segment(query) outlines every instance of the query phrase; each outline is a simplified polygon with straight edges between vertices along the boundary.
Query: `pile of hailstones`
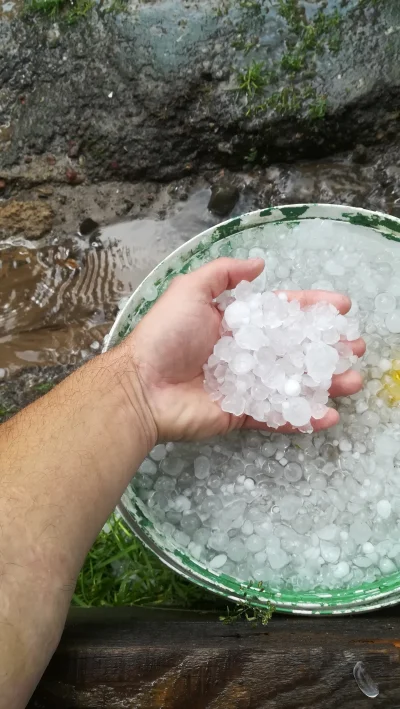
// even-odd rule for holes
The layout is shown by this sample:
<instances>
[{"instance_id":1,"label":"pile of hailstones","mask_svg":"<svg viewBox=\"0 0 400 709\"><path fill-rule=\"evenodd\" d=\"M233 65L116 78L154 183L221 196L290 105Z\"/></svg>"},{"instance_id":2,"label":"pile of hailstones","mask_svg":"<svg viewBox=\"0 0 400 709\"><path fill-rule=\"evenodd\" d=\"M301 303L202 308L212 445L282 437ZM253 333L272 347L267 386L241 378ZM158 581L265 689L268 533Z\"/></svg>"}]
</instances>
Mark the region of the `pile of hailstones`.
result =
<instances>
[{"instance_id":1,"label":"pile of hailstones","mask_svg":"<svg viewBox=\"0 0 400 709\"><path fill-rule=\"evenodd\" d=\"M355 318L345 317L331 304L322 301L302 309L297 299L289 302L286 293L258 292L250 282L242 281L232 292L226 291L217 300L220 310L224 312L222 323L222 336L216 344L213 352L204 368L206 390L214 401L218 401L223 411L239 416L246 414L274 429L288 423L305 433L312 433L311 419L322 419L327 412L328 393L334 376L346 372L357 360L349 343L359 337L359 327Z\"/></svg>"},{"instance_id":2,"label":"pile of hailstones","mask_svg":"<svg viewBox=\"0 0 400 709\"><path fill-rule=\"evenodd\" d=\"M315 219L290 226L280 225L271 231L242 232L229 240L230 252L236 258L264 257L267 266L258 280L258 291L321 289L348 293L352 300L351 313L359 318L368 353L354 365L364 374L364 387L359 393L337 400L340 424L310 435L250 430L235 431L225 437L205 441L158 444L145 459L124 498L128 507L131 499L139 505L162 539L208 568L246 582L251 579L277 591L292 589L299 591L357 588L360 583L380 584L382 577L400 570L400 406L388 406L384 394L384 378L391 369L400 371L400 245L353 225ZM221 309L232 303L231 295L219 299ZM221 256L221 241L212 257ZM347 338L358 335L353 331Z\"/></svg>"}]
</instances>

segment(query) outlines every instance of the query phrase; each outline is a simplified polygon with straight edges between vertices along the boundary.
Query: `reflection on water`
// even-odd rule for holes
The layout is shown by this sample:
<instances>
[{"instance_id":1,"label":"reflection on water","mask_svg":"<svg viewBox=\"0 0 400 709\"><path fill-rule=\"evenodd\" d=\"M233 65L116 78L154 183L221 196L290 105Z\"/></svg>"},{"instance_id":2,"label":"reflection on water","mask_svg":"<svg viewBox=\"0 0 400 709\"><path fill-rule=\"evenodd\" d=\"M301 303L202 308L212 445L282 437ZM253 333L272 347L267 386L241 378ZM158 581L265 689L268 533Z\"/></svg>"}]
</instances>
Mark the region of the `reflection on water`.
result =
<instances>
[{"instance_id":1,"label":"reflection on water","mask_svg":"<svg viewBox=\"0 0 400 709\"><path fill-rule=\"evenodd\" d=\"M140 283L147 274L164 258L183 243L203 230L221 221L209 213L207 209L207 205L210 195L210 191L205 189L193 194L180 208L174 215L162 221L150 219L137 220L109 226L102 230L101 239L112 267L112 274L103 274L102 283L108 282L114 288L118 288L119 296L130 294Z\"/></svg>"}]
</instances>

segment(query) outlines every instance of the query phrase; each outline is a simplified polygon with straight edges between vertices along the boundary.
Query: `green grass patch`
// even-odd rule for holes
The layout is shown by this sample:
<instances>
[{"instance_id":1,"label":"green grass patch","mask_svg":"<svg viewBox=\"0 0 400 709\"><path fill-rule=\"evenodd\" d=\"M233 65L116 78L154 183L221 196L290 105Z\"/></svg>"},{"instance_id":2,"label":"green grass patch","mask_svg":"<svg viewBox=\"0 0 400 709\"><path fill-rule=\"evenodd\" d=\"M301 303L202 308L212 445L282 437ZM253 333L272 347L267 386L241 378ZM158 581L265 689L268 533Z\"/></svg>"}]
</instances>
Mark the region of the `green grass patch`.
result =
<instances>
[{"instance_id":1,"label":"green grass patch","mask_svg":"<svg viewBox=\"0 0 400 709\"><path fill-rule=\"evenodd\" d=\"M269 606L264 609L249 607L251 606L238 604L234 606L227 606L225 615L220 615L220 620L226 624L230 624L239 620L245 620L254 624L260 623L262 625L267 625L273 614L274 610L274 606Z\"/></svg>"},{"instance_id":2,"label":"green grass patch","mask_svg":"<svg viewBox=\"0 0 400 709\"><path fill-rule=\"evenodd\" d=\"M122 519L113 515L100 533L88 555L79 576L71 605L81 607L118 606L136 605L140 606L198 610L213 610L221 613L220 620L228 624L242 619L255 624L267 625L274 610L274 606L268 606L264 609L253 608L245 604L231 604L227 606L223 599L184 579L161 563L157 557L148 551L132 533ZM262 582L258 586L262 591Z\"/></svg>"},{"instance_id":3,"label":"green grass patch","mask_svg":"<svg viewBox=\"0 0 400 709\"><path fill-rule=\"evenodd\" d=\"M17 407L13 406L5 406L0 404L0 418L5 417L7 417L17 412L18 411Z\"/></svg>"},{"instance_id":4,"label":"green grass patch","mask_svg":"<svg viewBox=\"0 0 400 709\"><path fill-rule=\"evenodd\" d=\"M302 110L311 121L323 118L327 112L327 100L326 96L318 94L314 88L307 84L301 87L293 84L289 84L281 89L272 93L263 102L256 104L251 104L247 110L247 116L251 117L267 111L272 110L283 116L292 116L299 115Z\"/></svg>"},{"instance_id":5,"label":"green grass patch","mask_svg":"<svg viewBox=\"0 0 400 709\"><path fill-rule=\"evenodd\" d=\"M121 518L112 517L96 540L86 559L79 576L72 602L73 605L82 607L135 605L146 606L161 606L183 608L221 607L221 601L215 596L196 585L182 578L162 564L156 556L146 550L141 543L132 533Z\"/></svg>"},{"instance_id":6,"label":"green grass patch","mask_svg":"<svg viewBox=\"0 0 400 709\"><path fill-rule=\"evenodd\" d=\"M290 27L296 31L302 24L304 20L305 14L304 8L300 5L298 0L278 0L278 11L280 15L284 18Z\"/></svg>"},{"instance_id":7,"label":"green grass patch","mask_svg":"<svg viewBox=\"0 0 400 709\"><path fill-rule=\"evenodd\" d=\"M383 0L359 0L359 7L363 9L367 9L367 8L371 7L373 8L378 6L382 1Z\"/></svg>"},{"instance_id":8,"label":"green grass patch","mask_svg":"<svg viewBox=\"0 0 400 709\"><path fill-rule=\"evenodd\" d=\"M238 91L244 93L250 98L252 98L262 93L266 87L276 84L278 77L276 72L267 70L263 62L259 62L253 61L244 71L239 71L237 75Z\"/></svg>"},{"instance_id":9,"label":"green grass patch","mask_svg":"<svg viewBox=\"0 0 400 709\"><path fill-rule=\"evenodd\" d=\"M250 97L252 97L262 92L267 83L267 77L264 65L262 62L254 62L246 69L238 73L238 88Z\"/></svg>"},{"instance_id":10,"label":"green grass patch","mask_svg":"<svg viewBox=\"0 0 400 709\"><path fill-rule=\"evenodd\" d=\"M250 149L248 154L244 158L246 162L253 163L257 162L258 152L257 148L254 148L254 147Z\"/></svg>"},{"instance_id":11,"label":"green grass patch","mask_svg":"<svg viewBox=\"0 0 400 709\"><path fill-rule=\"evenodd\" d=\"M37 15L51 19L60 19L71 25L86 17L95 5L94 0L27 0L25 4L24 11L24 15Z\"/></svg>"},{"instance_id":12,"label":"green grass patch","mask_svg":"<svg viewBox=\"0 0 400 709\"><path fill-rule=\"evenodd\" d=\"M314 102L310 104L309 111L309 116L312 120L316 120L324 118L327 112L327 98L324 96L318 96Z\"/></svg>"},{"instance_id":13,"label":"green grass patch","mask_svg":"<svg viewBox=\"0 0 400 709\"><path fill-rule=\"evenodd\" d=\"M239 0L239 6L243 9L248 10L246 11L250 12L257 17L260 16L263 10L261 3L256 0Z\"/></svg>"},{"instance_id":14,"label":"green grass patch","mask_svg":"<svg viewBox=\"0 0 400 709\"><path fill-rule=\"evenodd\" d=\"M42 394L48 393L50 390L54 388L55 384L56 383L49 382L45 382L36 385L32 387L34 391L36 391Z\"/></svg>"},{"instance_id":15,"label":"green grass patch","mask_svg":"<svg viewBox=\"0 0 400 709\"><path fill-rule=\"evenodd\" d=\"M25 4L25 14L31 14L33 13L52 18L55 17L66 4L66 0L28 0Z\"/></svg>"},{"instance_id":16,"label":"green grass patch","mask_svg":"<svg viewBox=\"0 0 400 709\"><path fill-rule=\"evenodd\" d=\"M106 8L104 12L107 14L114 14L114 15L128 12L127 0L112 0L110 6Z\"/></svg>"},{"instance_id":17,"label":"green grass patch","mask_svg":"<svg viewBox=\"0 0 400 709\"><path fill-rule=\"evenodd\" d=\"M305 68L305 59L304 55L287 53L282 56L281 61L281 66L284 71L293 72L298 72Z\"/></svg>"},{"instance_id":18,"label":"green grass patch","mask_svg":"<svg viewBox=\"0 0 400 709\"><path fill-rule=\"evenodd\" d=\"M284 116L302 115L313 121L323 118L328 112L327 97L303 82L313 79L317 72L317 58L326 52L336 53L340 49L343 18L337 9L331 12L321 8L308 20L303 3L298 0L278 0L277 12L286 22L288 32L285 42L285 50L280 59L273 62L252 61L246 69L240 70L237 74L238 91L246 95L248 100L247 116L251 117L269 110ZM242 32L237 39L235 45L246 53L246 35ZM284 86L276 90L268 91L272 84L280 84Z\"/></svg>"}]
</instances>

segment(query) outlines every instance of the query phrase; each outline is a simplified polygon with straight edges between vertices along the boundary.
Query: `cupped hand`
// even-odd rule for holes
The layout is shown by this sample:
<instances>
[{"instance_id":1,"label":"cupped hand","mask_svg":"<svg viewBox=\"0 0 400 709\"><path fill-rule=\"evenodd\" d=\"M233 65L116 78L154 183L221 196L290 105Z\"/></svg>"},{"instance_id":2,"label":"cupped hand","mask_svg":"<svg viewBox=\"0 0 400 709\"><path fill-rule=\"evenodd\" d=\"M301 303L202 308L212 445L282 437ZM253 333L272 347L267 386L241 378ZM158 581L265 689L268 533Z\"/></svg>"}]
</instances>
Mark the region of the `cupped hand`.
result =
<instances>
[{"instance_id":1,"label":"cupped hand","mask_svg":"<svg viewBox=\"0 0 400 709\"><path fill-rule=\"evenodd\" d=\"M245 428L267 429L266 425L246 416L237 417L222 411L218 404L211 401L203 386L203 367L219 337L221 314L213 300L224 291L233 288L242 280L251 281L259 275L265 265L261 259L242 260L222 258L202 267L193 273L175 278L163 296L159 299L125 342L132 352L135 368L145 401L155 425L159 440L198 440L217 435L223 435L234 429ZM319 301L329 301L344 315L351 308L350 300L344 295L322 291L287 292L289 299L297 298L303 307ZM361 375L353 370L333 378L331 396L346 396L357 392L362 386ZM330 409L325 417L312 423L315 430L326 428L337 423L340 417L334 409ZM360 339L351 343L355 355L360 356L365 352L365 343ZM294 430L289 424L278 430L288 432Z\"/></svg>"}]
</instances>

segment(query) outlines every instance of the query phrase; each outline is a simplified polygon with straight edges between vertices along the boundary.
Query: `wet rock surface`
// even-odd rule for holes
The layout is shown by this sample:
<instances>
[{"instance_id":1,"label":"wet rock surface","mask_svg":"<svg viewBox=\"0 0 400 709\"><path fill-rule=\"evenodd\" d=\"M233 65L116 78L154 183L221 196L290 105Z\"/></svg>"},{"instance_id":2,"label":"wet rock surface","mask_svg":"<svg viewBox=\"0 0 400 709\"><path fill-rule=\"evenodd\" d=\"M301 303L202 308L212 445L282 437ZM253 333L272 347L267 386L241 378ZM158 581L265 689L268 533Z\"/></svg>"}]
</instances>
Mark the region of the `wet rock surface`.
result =
<instances>
[{"instance_id":1,"label":"wet rock surface","mask_svg":"<svg viewBox=\"0 0 400 709\"><path fill-rule=\"evenodd\" d=\"M235 184L227 182L223 182L212 185L211 190L211 196L208 205L208 209L215 215L222 217L229 215L237 202L239 198L239 191Z\"/></svg>"},{"instance_id":2,"label":"wet rock surface","mask_svg":"<svg viewBox=\"0 0 400 709\"><path fill-rule=\"evenodd\" d=\"M397 0L365 0L300 2L265 0L250 2L161 0L152 4L129 0L123 13L110 12L106 3L97 6L72 26L61 19L50 23L35 15L23 18L5 12L0 17L0 178L20 164L28 172L31 158L49 153L48 159L65 162L59 179L76 186L86 179L172 179L204 168L227 167L239 170L248 160L260 163L293 158L311 158L364 143L371 144L397 134L400 103L399 21L400 7Z\"/></svg>"},{"instance_id":3,"label":"wet rock surface","mask_svg":"<svg viewBox=\"0 0 400 709\"><path fill-rule=\"evenodd\" d=\"M48 205L38 201L11 201L0 204L0 238L3 237L17 235L22 235L27 239L38 239L46 234L51 230L53 223L53 214L52 210Z\"/></svg>"},{"instance_id":4,"label":"wet rock surface","mask_svg":"<svg viewBox=\"0 0 400 709\"><path fill-rule=\"evenodd\" d=\"M180 198L176 193L169 194L160 184L146 181L133 183L117 181L109 181L102 183L92 183L88 181L77 186L69 185L63 177L63 172L59 173L58 162L50 167L45 159L34 160L28 172L21 172L19 168L12 172L8 173L7 190L0 205L10 204L12 200L21 202L32 201L44 203L53 210L54 218L50 242L56 235L60 241L78 233L80 224L88 217L100 225L123 219L134 219L142 216L147 209L157 212L165 209L166 205ZM49 186L52 192L42 199L41 191ZM187 185L195 184L195 178L185 180Z\"/></svg>"}]
</instances>

